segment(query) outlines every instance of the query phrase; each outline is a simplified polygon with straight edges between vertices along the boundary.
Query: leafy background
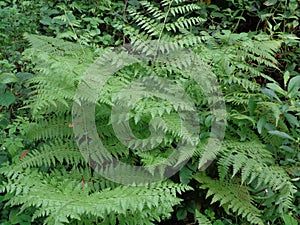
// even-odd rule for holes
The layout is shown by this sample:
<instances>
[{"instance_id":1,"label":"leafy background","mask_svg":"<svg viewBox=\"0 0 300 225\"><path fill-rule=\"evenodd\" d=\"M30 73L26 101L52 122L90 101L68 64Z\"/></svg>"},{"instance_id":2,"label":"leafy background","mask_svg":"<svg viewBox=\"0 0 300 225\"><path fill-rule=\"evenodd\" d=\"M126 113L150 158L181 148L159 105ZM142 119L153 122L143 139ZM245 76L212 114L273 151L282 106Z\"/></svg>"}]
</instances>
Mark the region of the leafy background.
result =
<instances>
[{"instance_id":1,"label":"leafy background","mask_svg":"<svg viewBox=\"0 0 300 225\"><path fill-rule=\"evenodd\" d=\"M231 224L276 224L297 225L300 220L300 159L299 145L300 83L299 1L267 0L186 1L182 0L142 1L129 0L121 1L60 1L11 1L5 0L0 3L0 35L1 39L0 68L0 155L1 174L0 224L210 224L218 225ZM130 43L140 43L141 39L146 42L150 40L168 41L194 52L215 74L224 95L228 115L225 139L219 152L204 148L214 119L209 112L209 104L203 92L184 70L177 69L181 65L184 69L189 66L189 59L183 56L174 64L153 63L155 64L139 63L123 68L107 82L96 107L96 120L99 135L112 155L129 164L151 166L158 164L165 159L181 137L176 105L145 98L133 108L130 120L134 133L141 138L148 137L148 121L158 115L167 122L157 127L167 131L166 137L161 145L149 152L135 152L118 141L109 122L113 100L118 92L135 79L150 75L165 77L182 87L193 101L198 110L201 129L200 142L194 155L183 155L191 160L177 174L165 181L141 187L125 186L109 181L91 169L79 150L72 129L76 124L72 124L71 111L75 92L82 75L96 58L105 56L113 47ZM204 159L217 158L205 171L201 170ZM148 52L147 46L140 46L141 51ZM178 102L182 108L188 107L185 102ZM167 45L163 47L168 50L171 46Z\"/></svg>"}]
</instances>

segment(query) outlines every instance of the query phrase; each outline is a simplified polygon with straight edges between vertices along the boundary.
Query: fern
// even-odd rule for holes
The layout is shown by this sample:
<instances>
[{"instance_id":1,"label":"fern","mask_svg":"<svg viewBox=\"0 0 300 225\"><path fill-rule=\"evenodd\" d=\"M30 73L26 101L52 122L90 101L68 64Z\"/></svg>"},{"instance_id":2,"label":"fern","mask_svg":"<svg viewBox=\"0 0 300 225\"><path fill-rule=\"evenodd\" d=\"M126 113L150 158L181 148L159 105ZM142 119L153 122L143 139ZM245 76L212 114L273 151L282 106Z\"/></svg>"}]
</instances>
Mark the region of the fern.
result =
<instances>
[{"instance_id":1,"label":"fern","mask_svg":"<svg viewBox=\"0 0 300 225\"><path fill-rule=\"evenodd\" d=\"M33 122L26 127L26 138L28 138L28 140L34 141L50 139L56 139L54 138L62 139L66 138L67 139L73 137L72 126L72 121L70 117L70 115L66 115L62 114L61 115L57 115L53 118L49 117L46 119L40 119Z\"/></svg>"},{"instance_id":2,"label":"fern","mask_svg":"<svg viewBox=\"0 0 300 225\"><path fill-rule=\"evenodd\" d=\"M71 43L49 37L30 35L24 35L32 43L32 48L25 51L25 57L33 61L33 63L37 65L35 69L38 73L38 75L31 79L29 83L33 89L32 96L27 104L27 107L32 109L33 115L38 115L41 111L45 112L58 107L62 104L66 107L70 107L70 104L74 98L76 87L75 83L78 83L79 76L85 71L90 63L92 63L93 55L90 49L83 49L76 44ZM52 82L52 86L48 84Z\"/></svg>"},{"instance_id":3,"label":"fern","mask_svg":"<svg viewBox=\"0 0 300 225\"><path fill-rule=\"evenodd\" d=\"M195 216L195 218L199 225L212 225L212 224L206 216L202 214L198 211L196 211Z\"/></svg>"},{"instance_id":4,"label":"fern","mask_svg":"<svg viewBox=\"0 0 300 225\"><path fill-rule=\"evenodd\" d=\"M271 154L248 125L256 126L256 113L267 108L266 118L283 129L287 129L279 118L281 113L277 103L270 104L260 92L261 86L256 79L261 78L274 82L266 73L267 69L278 70L275 54L282 42L271 40L263 35L252 36L244 34L235 34L225 30L211 34L199 30L199 26L207 20L198 15L202 6L195 1L177 0L165 0L156 2L141 1L129 13L134 25L124 25L124 32L132 42L117 49L96 49L98 53L91 48L49 37L25 34L32 47L25 51L25 56L35 64L35 76L27 84L32 90L31 95L25 106L30 110L32 118L22 125L24 136L30 143L27 156L13 158L13 163L2 167L0 171L6 179L0 190L11 197L7 205L20 206L22 210L33 208L34 213L33 220L42 217L46 224L82 223L113 224L154 224L170 217L174 206L182 202L176 195L192 189L188 186L169 182L155 182L177 171L191 158L192 163L201 170L208 169L208 174L215 169L211 162L217 158L218 179L197 172L194 178L201 184L200 189L208 189L207 197L212 196L212 203L218 201L223 208L243 217L253 224L263 224L263 207L254 205L259 197L254 193L262 189L271 191L275 194L265 197L281 214L291 207L295 189L284 170L276 166ZM226 140L221 147L226 117L225 108L221 101L221 88L229 107L229 131ZM205 216L196 211L196 221L202 224L212 224ZM261 131L262 139L267 140L270 136L265 129ZM89 151L91 147L105 148L107 152ZM93 134L87 132L88 125L96 123ZM113 127L124 123L128 125L124 130ZM250 99L255 99L256 107L250 107ZM184 151L177 151L176 146L185 145ZM221 107L212 113L210 108L216 105ZM199 124L201 122L201 134L198 138ZM86 116L73 115L76 110L81 114ZM126 187L115 182L132 185ZM189 124L191 119L198 124ZM269 111L274 116L270 120ZM243 138L242 131L248 136ZM96 76L100 70L102 76Z\"/></svg>"},{"instance_id":5,"label":"fern","mask_svg":"<svg viewBox=\"0 0 300 225\"><path fill-rule=\"evenodd\" d=\"M286 210L292 206L293 193L295 193L296 189L291 182L288 176L282 168L272 165L274 164L274 160L270 152L262 144L253 142L249 143L244 142L226 142L223 146L221 152L222 156L219 161L219 172L220 180L224 181L227 176L231 174L231 178L240 173L241 183L253 184L255 189L267 188L278 192L277 198L281 200L275 204L281 208L279 211Z\"/></svg>"},{"instance_id":6,"label":"fern","mask_svg":"<svg viewBox=\"0 0 300 225\"><path fill-rule=\"evenodd\" d=\"M132 180L139 184L145 182L145 173L162 178L165 172L152 170L150 165L146 171L140 170L133 170L123 163L116 164L112 159L97 152L90 152L86 155L75 145L87 146L90 137L84 134L77 136L72 133L72 129L82 126L71 117L71 108L73 101L80 103L96 103L97 114L95 114L100 138L107 141L105 146L110 154L123 162L134 163L139 156L136 151L130 150L116 137L111 123L119 117L111 118L111 111L117 101L122 101L126 95L117 95L135 79L132 71L139 72L146 68L137 59L124 51L118 53L107 50L96 62L93 67L87 68L96 55L91 53L90 49L84 49L80 46L57 39L32 35L26 35L27 39L31 41L32 47L26 51L26 56L36 64L35 70L37 75L27 83L32 87L31 99L26 103L26 107L31 108L33 118L28 123L23 124L24 136L37 146L28 150L28 153L11 165L1 168L1 173L7 178L7 182L2 184L2 191L13 196L7 204L11 206L21 205L21 209L25 210L30 207L34 209L33 220L42 216L45 224L60 224L74 222L86 218L91 221L103 223L138 224L152 224L156 221L170 217L174 205L179 204L180 200L175 194L191 189L188 186L168 183L157 183L149 186L129 187L118 185L101 177L98 173L109 177L114 176L118 182L128 183L132 185ZM179 139L188 142L193 142L189 132L184 131L175 114L175 110L188 111L192 109L191 105L185 101L173 104L161 100L158 105L145 91L144 99L136 104L132 111L129 118L136 126L134 133L144 133L143 123L160 115L165 119L167 123L153 122L151 127L155 130L165 130L169 140L164 143L167 155L169 150L173 150L172 144ZM99 68L104 69L109 77L112 63L117 75L105 80L100 80L106 85L99 91L93 79L98 79L93 73ZM134 149L148 145L153 148L152 144L157 142L157 136L152 139L136 141L130 146ZM85 85L87 92L83 95L75 94L80 85ZM85 84L83 80L78 87L82 74L87 75ZM106 159L107 167L98 164ZM134 99L128 99L128 104L134 104ZM176 162L168 162L163 169ZM149 72L151 67L145 66ZM152 80L159 84L160 80ZM88 166L94 167L93 172ZM165 94L172 95L172 91ZM53 170L55 166L59 171ZM153 71L152 76L157 74Z\"/></svg>"},{"instance_id":7,"label":"fern","mask_svg":"<svg viewBox=\"0 0 300 225\"><path fill-rule=\"evenodd\" d=\"M245 218L253 224L263 225L264 223L261 217L260 211L253 205L251 197L249 193L249 189L245 186L241 186L241 185L230 182L230 183L223 181L214 180L202 174L198 173L193 177L201 184L200 187L202 189L208 189L207 193L206 198L212 196L212 203L219 201L221 203L219 204L227 209L229 209Z\"/></svg>"},{"instance_id":8,"label":"fern","mask_svg":"<svg viewBox=\"0 0 300 225\"><path fill-rule=\"evenodd\" d=\"M77 165L80 163L83 163L83 158L77 147L74 142L69 142L65 143L61 140L58 140L54 141L49 144L44 144L38 149L40 150L32 150L32 152L28 153L21 163L18 164L18 167L28 168L29 167L33 167L48 166L46 167L54 166L59 163L59 164L63 164L64 162L68 164Z\"/></svg>"},{"instance_id":9,"label":"fern","mask_svg":"<svg viewBox=\"0 0 300 225\"><path fill-rule=\"evenodd\" d=\"M274 56L275 53L281 45L281 41L270 40L262 35L257 37L258 40L251 38L246 34L234 34L229 31L223 31L223 33L218 33L213 36L206 34L207 40L204 42L206 46L199 46L199 51L204 55L203 59L208 62L212 62L214 66L214 72L222 78L222 83L225 85L224 90L233 94L235 89L241 91L239 85L243 87L246 93L260 90L259 86L254 78L258 77L262 77L268 80L273 81L271 77L265 74L260 68L269 67L267 68L278 69L277 66L278 63ZM228 90L228 85L231 86Z\"/></svg>"},{"instance_id":10,"label":"fern","mask_svg":"<svg viewBox=\"0 0 300 225\"><path fill-rule=\"evenodd\" d=\"M141 34L145 34L151 37L159 38L163 37L163 39L169 40L168 36L163 35L163 29L170 33L176 33L179 31L183 31L191 29L193 27L203 23L207 20L199 16L194 17L188 16L184 16L190 14L193 12L201 9L200 5L183 0L179 1L167 0L169 1L163 1L160 3L162 7L158 7L155 3L151 3L148 1L140 1L141 7L142 5L146 13L150 13L151 16L146 16L144 12L138 12L133 10L129 11L129 12L136 24L140 27L139 32ZM191 40L187 43L191 42Z\"/></svg>"},{"instance_id":11,"label":"fern","mask_svg":"<svg viewBox=\"0 0 300 225\"><path fill-rule=\"evenodd\" d=\"M80 180L77 181L68 179L57 171L49 175L44 176L40 173L31 171L31 174L25 173L12 183L6 184L5 190L9 193L14 193L15 197L11 198L7 204L12 206L22 204L23 209L32 206L38 208L33 217L33 219L40 217L48 216L44 223L51 224L63 224L70 221L70 219L75 219L79 220L83 214L95 217L100 218L102 223L116 224L114 221L119 221L120 224L129 224L133 223L144 224L153 224L154 221L160 221L160 216L169 216L172 211L172 206L181 202L176 196L176 192L180 192L190 189L186 186L169 183L154 184L149 187L128 187L120 186L113 189L104 189L99 192L89 193L89 183L83 187L80 183Z\"/></svg>"}]
</instances>

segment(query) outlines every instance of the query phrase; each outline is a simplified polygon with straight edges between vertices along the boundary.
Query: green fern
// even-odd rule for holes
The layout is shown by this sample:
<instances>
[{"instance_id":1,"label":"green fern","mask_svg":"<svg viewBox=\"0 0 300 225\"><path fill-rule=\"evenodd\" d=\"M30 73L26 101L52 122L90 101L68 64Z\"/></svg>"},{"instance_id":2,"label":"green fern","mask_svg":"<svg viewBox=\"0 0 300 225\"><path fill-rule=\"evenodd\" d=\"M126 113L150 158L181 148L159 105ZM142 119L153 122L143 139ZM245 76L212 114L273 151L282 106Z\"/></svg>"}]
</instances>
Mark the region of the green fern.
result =
<instances>
[{"instance_id":1,"label":"green fern","mask_svg":"<svg viewBox=\"0 0 300 225\"><path fill-rule=\"evenodd\" d=\"M247 220L253 224L263 225L264 223L261 217L262 217L260 210L255 207L249 193L249 189L245 186L241 186L240 184L236 184L231 182L229 183L224 181L214 180L207 176L199 173L193 177L201 184L200 187L202 189L208 189L207 193L206 198L212 196L211 204L212 203L219 201L220 205L227 209L232 210L232 212L236 213L247 219Z\"/></svg>"},{"instance_id":2,"label":"green fern","mask_svg":"<svg viewBox=\"0 0 300 225\"><path fill-rule=\"evenodd\" d=\"M203 23L206 21L204 18L197 16L196 17L186 16L193 12L201 9L200 5L195 3L184 0L176 1L170 0L165 1L161 1L160 7L155 3L147 1L141 1L139 2L145 11L137 11L131 10L129 12L136 24L140 27L138 36L145 35L151 37L158 38L162 38L170 41L169 36L171 33L175 34L179 32L177 31L183 32L192 29L193 27ZM185 43L190 43L192 42L199 43L198 41L194 41L190 38L191 39ZM150 13L151 16L145 15L145 12ZM168 35L163 34L165 29ZM182 47L185 44L181 43ZM195 40L198 38L194 38Z\"/></svg>"},{"instance_id":3,"label":"green fern","mask_svg":"<svg viewBox=\"0 0 300 225\"><path fill-rule=\"evenodd\" d=\"M32 170L28 174L28 170L11 183L4 184L6 192L16 195L6 204L12 206L22 204L22 210L32 206L38 208L32 219L48 216L44 223L51 224L63 224L73 219L81 220L81 215L89 215L100 219L101 223L115 224L117 220L122 224L130 224L134 223L143 224L153 224L154 221L160 221L160 216L169 217L173 210L172 206L181 202L176 196L176 193L191 189L186 186L170 183L154 184L148 187L130 187L120 186L113 189L104 189L99 192L89 193L90 188L88 183L82 183L82 181L69 179L59 172L55 171L50 175L45 175Z\"/></svg>"},{"instance_id":4,"label":"green fern","mask_svg":"<svg viewBox=\"0 0 300 225\"><path fill-rule=\"evenodd\" d=\"M98 49L96 54L93 49L58 39L43 36L25 35L32 47L25 51L25 56L35 64L35 76L27 83L32 89L31 95L25 106L30 110L32 118L22 125L24 136L31 144L27 154L13 159L12 165L3 166L0 171L6 179L0 190L11 197L7 205L14 206L20 205L22 210L35 209L33 219L43 217L45 224L84 223L85 219L91 223L112 224L153 224L170 217L174 206L180 204L181 200L176 195L192 189L186 185L169 182L155 183L144 186L134 186L132 180L139 184L154 182L156 178L164 178L164 170L172 166L179 170L183 163L190 159L200 169L214 170L212 162L217 157L218 180L198 172L194 177L200 184L200 189L208 189L207 197L212 196L212 202L218 201L225 210L230 210L253 224L263 224L263 207L256 207L255 202L260 196L253 193L263 189L275 194L265 197L281 213L291 207L295 189L284 170L276 166L272 155L261 142L254 131L249 129L247 125L256 126L256 113L267 108L274 118L266 114L269 122L273 122L282 129L286 129L280 119L278 104L270 104L260 92L261 86L256 79L261 78L274 82L265 72L269 69L278 70L275 54L282 42L271 40L263 35L252 36L245 34L235 34L225 30L211 34L194 28L206 21L196 13L202 8L196 1L176 0L164 0L158 2L140 1L137 9L129 12L134 24L124 26L124 33L129 36L132 43L119 49ZM210 105L221 103L214 93L220 93L220 86L229 106L229 133L222 147L218 135L223 128L214 133L209 132L215 119L219 122L226 119L226 112L222 109L215 113L221 118L211 118ZM95 117L97 135L103 142L108 154L96 152L81 153L76 144L88 148L90 143L98 139L87 135L83 124ZM195 137L191 127L181 126L187 116L179 117L178 112L192 112L197 110L197 122L201 123L200 141ZM83 121L72 121L71 107L77 104L81 110L90 104L95 104L95 111L88 112ZM115 134L114 124L120 124L125 121L133 127L129 137ZM129 112L110 113L114 107L125 103L131 107ZM132 184L125 187L102 177L99 173L108 177L115 176L115 181ZM205 216L196 212L196 222L210 224ZM174 146L188 142L188 148L178 154ZM249 142L239 140L242 127L247 127L246 132L248 136L243 138ZM217 75L219 83L210 89L214 76L211 70ZM178 97L179 89L187 93L193 104L184 96ZM262 129L262 139L267 141L270 135ZM257 106L251 109L249 100L254 98ZM135 170L130 167L142 165L146 170ZM156 84L148 90L145 83ZM99 71L103 71L102 77L94 75ZM151 131L157 131L159 135L151 136ZM153 151L137 151L146 147ZM163 82L161 78L167 78L171 83ZM196 77L201 80L202 86L196 82ZM121 161L116 164L112 157ZM137 89L131 91L132 83ZM78 131L77 135L73 135L73 129ZM173 153L176 157L167 160ZM150 95L156 91L158 96ZM149 174L149 181L144 177Z\"/></svg>"},{"instance_id":5,"label":"green fern","mask_svg":"<svg viewBox=\"0 0 300 225\"><path fill-rule=\"evenodd\" d=\"M224 142L221 151L221 157L218 162L219 166L219 176L221 181L227 180L229 176L233 177L240 173L241 180L241 184L247 183L248 184L252 184L256 190L266 188L278 192L275 202L276 206L279 207L279 211L286 210L292 206L293 193L297 190L291 182L289 177L283 169L277 166L274 166L274 160L270 152L262 144L252 141L250 142Z\"/></svg>"},{"instance_id":6,"label":"green fern","mask_svg":"<svg viewBox=\"0 0 300 225\"><path fill-rule=\"evenodd\" d=\"M195 220L197 221L198 225L212 225L212 224L206 216L202 214L197 210L195 214Z\"/></svg>"},{"instance_id":7,"label":"green fern","mask_svg":"<svg viewBox=\"0 0 300 225\"><path fill-rule=\"evenodd\" d=\"M139 155L122 144L114 134L111 123L113 121L110 114L114 103L125 96L116 95L137 77L132 75L132 69L138 73L145 69L145 65L139 64L135 58L129 59L130 55L124 52L120 55L108 50L97 60L93 67L88 69L89 64L96 57L89 49L57 39L32 35L25 36L32 43L32 47L26 51L26 56L36 64L35 70L37 74L29 83L32 88L32 98L25 105L31 109L33 119L28 123L24 124L24 136L30 141L37 144L33 149L29 149L27 154L18 159L11 165L1 168L1 173L7 178L7 182L2 184L2 192L13 195L7 205L13 206L21 205L22 210L32 207L36 210L32 219L43 217L46 224L60 224L72 222L85 218L103 223L112 224L116 221L121 224L152 224L156 221L170 217L174 205L179 204L181 200L175 195L191 188L179 184L154 184L147 187L125 187L103 179L97 172L108 175L114 175L117 179L127 182L134 180L138 183L145 180L145 172L132 170L127 174L128 166L121 164L111 164L106 167L99 166L99 161L103 160L103 155L97 153L86 155L82 154L76 145L87 144L83 136L74 136L72 129L78 127L77 123L71 120L71 104L75 101L83 101L96 103L96 119L98 126L99 137L106 141L105 145L109 152L115 157L130 164L135 162ZM136 126L134 132L139 133L144 130L143 126L150 119L161 115L167 123L153 123L153 129L165 130L169 138L164 144L166 149L173 150L172 143L181 138L185 141L193 141L188 133L182 132L182 126L178 121L179 117L174 114L176 110L191 110L190 103L182 101L173 105L163 101L158 104L145 93L145 99L136 104L129 117ZM99 67L115 65L115 71L117 75L108 79L103 89L95 96L92 88L98 88L88 79L92 77L93 73L87 78L87 90L91 90L82 96L74 94L78 87L82 74L88 74ZM133 143L131 147L135 148L149 144L156 140L149 140ZM93 171L88 167L94 162L96 166ZM158 177L163 176L163 171L158 171ZM127 67L128 58L133 64ZM155 172L149 167L147 173ZM116 168L121 172L116 174ZM54 167L60 169L55 172ZM165 166L171 166L168 162ZM153 69L152 75L156 74ZM115 54L115 58L110 54ZM158 69L159 65L154 68Z\"/></svg>"},{"instance_id":8,"label":"green fern","mask_svg":"<svg viewBox=\"0 0 300 225\"><path fill-rule=\"evenodd\" d=\"M58 164L65 164L63 163L71 164L74 166L84 162L83 158L80 152L74 142L67 142L65 143L61 140L56 140L48 144L42 144L38 150L33 150L29 153L26 156L17 166L23 168L35 167L48 166L46 167L54 166Z\"/></svg>"},{"instance_id":9,"label":"green fern","mask_svg":"<svg viewBox=\"0 0 300 225\"><path fill-rule=\"evenodd\" d=\"M37 71L37 75L31 79L28 85L32 86L33 91L32 91L30 100L27 103L26 107L31 108L34 116L38 115L42 112L57 111L53 109L58 107L61 108L61 104L70 109L70 104L74 98L77 83L79 78L85 71L92 62L94 56L90 49L83 49L76 44L49 37L25 34L25 37L31 42L32 47L24 52L25 56L35 64L36 64L35 71ZM49 85L50 82L53 85Z\"/></svg>"}]
</instances>

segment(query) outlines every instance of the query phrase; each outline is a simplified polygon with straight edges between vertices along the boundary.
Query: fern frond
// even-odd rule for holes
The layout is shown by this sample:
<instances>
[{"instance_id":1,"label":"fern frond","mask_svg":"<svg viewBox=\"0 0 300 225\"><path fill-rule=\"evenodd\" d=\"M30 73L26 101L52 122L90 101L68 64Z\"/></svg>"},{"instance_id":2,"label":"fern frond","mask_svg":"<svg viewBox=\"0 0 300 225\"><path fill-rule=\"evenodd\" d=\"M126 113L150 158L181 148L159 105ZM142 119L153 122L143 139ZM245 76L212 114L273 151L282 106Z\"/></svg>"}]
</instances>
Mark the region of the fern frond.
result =
<instances>
[{"instance_id":1,"label":"fern frond","mask_svg":"<svg viewBox=\"0 0 300 225\"><path fill-rule=\"evenodd\" d=\"M170 13L174 16L181 14L185 14L193 11L200 10L202 9L200 5L198 4L189 3L189 4L180 5L174 6L170 8Z\"/></svg>"},{"instance_id":2,"label":"fern frond","mask_svg":"<svg viewBox=\"0 0 300 225\"><path fill-rule=\"evenodd\" d=\"M196 222L197 220L198 225L212 225L212 224L208 218L197 210L196 209L195 218Z\"/></svg>"},{"instance_id":3,"label":"fern frond","mask_svg":"<svg viewBox=\"0 0 300 225\"><path fill-rule=\"evenodd\" d=\"M73 138L72 121L69 114L65 115L61 115L57 115L57 116L52 118L48 117L48 119L41 119L31 123L25 128L26 136L29 140L38 141L36 140L58 139L64 139L62 138L70 139L72 136Z\"/></svg>"},{"instance_id":4,"label":"fern frond","mask_svg":"<svg viewBox=\"0 0 300 225\"><path fill-rule=\"evenodd\" d=\"M166 30L171 31L171 30L175 32L178 30L176 29L188 29L193 26L204 23L206 20L202 18L198 17L189 17L191 18L179 17L178 20L172 23L170 23L166 24Z\"/></svg>"},{"instance_id":5,"label":"fern frond","mask_svg":"<svg viewBox=\"0 0 300 225\"><path fill-rule=\"evenodd\" d=\"M260 211L253 205L253 201L250 196L248 188L245 186L241 186L240 184L230 183L223 181L214 180L202 174L198 173L193 177L201 184L200 187L202 189L208 189L206 197L212 196L212 200L211 203L220 202L220 205L227 209L229 209L246 219L252 224L265 225L261 217Z\"/></svg>"},{"instance_id":6,"label":"fern frond","mask_svg":"<svg viewBox=\"0 0 300 225\"><path fill-rule=\"evenodd\" d=\"M254 40L250 41L245 41L241 43L241 49L245 52L252 53L247 56L261 64L264 64L270 67L272 67L278 69L276 65L277 64L277 60L274 56L274 55L279 49L283 41L279 40L271 40L259 41Z\"/></svg>"},{"instance_id":7,"label":"fern frond","mask_svg":"<svg viewBox=\"0 0 300 225\"><path fill-rule=\"evenodd\" d=\"M57 107L58 102L68 107L70 107L72 101L73 101L76 89L76 84L79 78L85 71L92 62L94 56L90 49L87 48L83 50L80 45L49 37L33 35L26 35L26 37L30 42L32 46L31 48L25 51L25 57L29 58L36 65L35 69L38 75L32 78L29 82L30 86L32 86L33 90L31 94L32 96L27 103L26 107L31 108L34 116L44 113L46 109Z\"/></svg>"},{"instance_id":8,"label":"fern frond","mask_svg":"<svg viewBox=\"0 0 300 225\"><path fill-rule=\"evenodd\" d=\"M23 168L33 167L48 166L46 167L54 166L59 163L63 164L64 162L71 165L77 165L80 163L84 163L84 159L81 153L76 145L74 141L65 142L65 143L61 140L57 140L47 144L43 144L40 148L40 150L33 150L29 153L26 156L17 166Z\"/></svg>"},{"instance_id":9,"label":"fern frond","mask_svg":"<svg viewBox=\"0 0 300 225\"><path fill-rule=\"evenodd\" d=\"M253 93L236 92L232 92L232 93L226 95L225 100L227 102L236 105L247 105L249 103L249 99L252 98L256 99L260 99L262 96L261 94Z\"/></svg>"},{"instance_id":10,"label":"fern frond","mask_svg":"<svg viewBox=\"0 0 300 225\"><path fill-rule=\"evenodd\" d=\"M271 153L262 144L253 142L225 142L221 150L221 157L218 162L219 166L219 176L222 182L231 173L231 178L235 176L239 173L241 173L241 183L254 184L255 189L264 188L266 187L278 192L277 196L281 200L280 207L286 207L285 209L291 208L293 195L295 191L295 188L291 182L289 176L279 167L273 166L274 160Z\"/></svg>"},{"instance_id":11,"label":"fern frond","mask_svg":"<svg viewBox=\"0 0 300 225\"><path fill-rule=\"evenodd\" d=\"M61 224L68 222L72 219L80 220L81 216L88 215L98 217L102 223L109 223L117 220L121 223L148 224L153 224L154 221L159 221L163 218L170 217L174 205L179 204L181 200L176 197L176 193L182 193L183 191L190 190L189 186L171 183L160 183L152 184L148 187L138 187L120 186L113 189L106 189L90 194L88 186L84 187L80 184L80 180L71 180L66 176L61 176L64 174L43 175L40 173L30 173L19 177L19 179L14 181L15 184L19 184L20 189L15 186L11 186L12 183L7 183L5 191L16 194L7 204L12 206L22 204L23 209L32 206L38 208L33 218L46 217L45 224Z\"/></svg>"},{"instance_id":12,"label":"fern frond","mask_svg":"<svg viewBox=\"0 0 300 225\"><path fill-rule=\"evenodd\" d=\"M148 1L139 1L140 4L144 7L147 12L148 13L152 15L150 16L152 16L159 21L160 21L160 20L165 18L166 14L162 11L156 6Z\"/></svg>"},{"instance_id":13,"label":"fern frond","mask_svg":"<svg viewBox=\"0 0 300 225\"><path fill-rule=\"evenodd\" d=\"M141 13L130 11L132 12L130 12L133 17L137 23L141 28L143 30L149 35L151 36L155 36L159 35L159 34L163 27L162 24L160 24L157 22L145 16Z\"/></svg>"},{"instance_id":14,"label":"fern frond","mask_svg":"<svg viewBox=\"0 0 300 225\"><path fill-rule=\"evenodd\" d=\"M161 36L165 27L166 31L175 33L179 30L183 29L188 30L194 26L204 23L206 19L199 17L187 17L181 15L187 15L193 12L201 9L200 5L186 1L161 1L162 8L168 7L166 9L162 9L158 7L155 3L151 3L148 1L141 1L140 4L144 7L145 12L139 12L131 10L129 13L133 18L136 23L140 28L140 29L146 33L151 37L157 37L161 38ZM146 12L150 14L146 16Z\"/></svg>"}]
</instances>

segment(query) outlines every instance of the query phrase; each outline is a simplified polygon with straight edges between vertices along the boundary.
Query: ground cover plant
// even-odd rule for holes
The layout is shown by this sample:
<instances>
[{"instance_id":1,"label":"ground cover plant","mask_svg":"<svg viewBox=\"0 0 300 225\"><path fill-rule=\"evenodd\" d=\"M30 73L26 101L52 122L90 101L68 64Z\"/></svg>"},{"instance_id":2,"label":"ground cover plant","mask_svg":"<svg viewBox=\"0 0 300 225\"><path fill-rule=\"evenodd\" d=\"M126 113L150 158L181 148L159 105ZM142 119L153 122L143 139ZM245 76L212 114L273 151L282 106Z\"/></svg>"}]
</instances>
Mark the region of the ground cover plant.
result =
<instances>
[{"instance_id":1,"label":"ground cover plant","mask_svg":"<svg viewBox=\"0 0 300 225\"><path fill-rule=\"evenodd\" d=\"M0 72L0 224L211 224L216 225L239 224L276 224L295 225L300 222L300 126L299 122L300 106L300 37L299 24L300 10L299 1L270 0L266 1L251 0L201 1L171 0L141 1L130 0L120 1L46 1L14 1L6 0L0 3L0 35L1 39ZM89 115L95 122L94 129L109 155L125 164L114 164L112 159L98 153L84 154L82 150L95 145L95 139L84 129L83 122L74 120L82 111L75 111L77 103L84 104L95 103L93 115ZM142 175L133 170L126 170L130 166L147 167L147 172L163 177L169 168L176 168L178 172L164 179L142 185L138 182ZM86 83L85 76L96 71L105 71L107 78L99 90L95 91L94 82ZM192 152L187 148L181 151L177 160L168 160L177 147L182 145L195 147ZM192 127L182 125L188 112L196 112ZM113 113L117 104L130 108L129 114ZM120 127L125 122L131 130L126 136L115 128L115 123ZM78 91L85 84L87 94ZM132 84L139 89L130 89ZM153 95L155 91L159 93L158 97ZM116 179L108 179L113 174ZM195 142L194 129L197 133Z\"/></svg>"}]
</instances>

